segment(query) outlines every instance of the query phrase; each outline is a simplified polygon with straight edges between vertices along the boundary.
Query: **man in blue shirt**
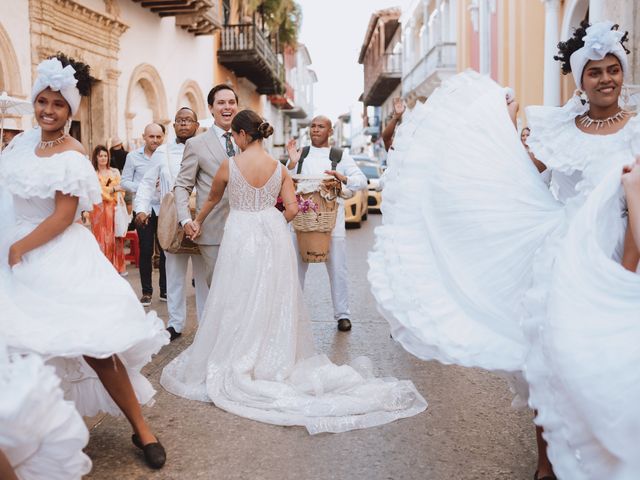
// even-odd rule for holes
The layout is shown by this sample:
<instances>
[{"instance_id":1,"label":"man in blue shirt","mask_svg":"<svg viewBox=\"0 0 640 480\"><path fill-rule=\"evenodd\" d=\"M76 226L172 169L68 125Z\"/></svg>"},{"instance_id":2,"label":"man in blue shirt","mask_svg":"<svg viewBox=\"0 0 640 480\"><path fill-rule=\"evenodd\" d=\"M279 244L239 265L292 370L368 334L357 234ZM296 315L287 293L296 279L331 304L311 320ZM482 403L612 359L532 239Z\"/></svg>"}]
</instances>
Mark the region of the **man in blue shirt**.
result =
<instances>
[{"instance_id":1,"label":"man in blue shirt","mask_svg":"<svg viewBox=\"0 0 640 480\"><path fill-rule=\"evenodd\" d=\"M163 144L164 136L164 128L155 122L146 126L143 134L144 146L128 153L122 175L121 184L125 189L135 195L141 180L152 164L151 157L159 145ZM150 306L153 291L152 282L152 258L156 241L157 227L157 218L160 206L159 188L151 203L152 211L147 222L135 226L139 237L140 261L139 265L142 294L140 301L143 306ZM166 301L166 291L165 258L164 252L160 249L160 301Z\"/></svg>"}]
</instances>

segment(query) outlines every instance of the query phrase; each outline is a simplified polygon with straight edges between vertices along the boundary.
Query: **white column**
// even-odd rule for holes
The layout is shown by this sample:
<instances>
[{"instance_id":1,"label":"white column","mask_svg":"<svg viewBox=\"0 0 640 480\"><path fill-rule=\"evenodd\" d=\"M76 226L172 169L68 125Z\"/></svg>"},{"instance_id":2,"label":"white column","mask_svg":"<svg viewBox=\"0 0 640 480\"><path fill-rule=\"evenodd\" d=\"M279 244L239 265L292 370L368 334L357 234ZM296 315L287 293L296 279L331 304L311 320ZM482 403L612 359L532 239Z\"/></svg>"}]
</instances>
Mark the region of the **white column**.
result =
<instances>
[{"instance_id":1,"label":"white column","mask_svg":"<svg viewBox=\"0 0 640 480\"><path fill-rule=\"evenodd\" d=\"M479 0L479 22L479 69L481 74L487 75L491 75L491 20L489 6L486 0Z\"/></svg>"},{"instance_id":2,"label":"white column","mask_svg":"<svg viewBox=\"0 0 640 480\"><path fill-rule=\"evenodd\" d=\"M557 47L559 40L559 20L560 0L542 0L545 5L545 27L544 50L544 105L555 106L560 105L560 64L552 58L557 54Z\"/></svg>"},{"instance_id":3,"label":"white column","mask_svg":"<svg viewBox=\"0 0 640 480\"><path fill-rule=\"evenodd\" d=\"M605 20L606 20L605 15L604 0L589 0L589 21L591 24Z\"/></svg>"},{"instance_id":4,"label":"white column","mask_svg":"<svg viewBox=\"0 0 640 480\"><path fill-rule=\"evenodd\" d=\"M424 27L423 40L422 38L423 44L423 51L425 56L428 53L432 45L430 45L429 40L430 33L429 30L429 7L432 0L422 0L422 18Z\"/></svg>"}]
</instances>

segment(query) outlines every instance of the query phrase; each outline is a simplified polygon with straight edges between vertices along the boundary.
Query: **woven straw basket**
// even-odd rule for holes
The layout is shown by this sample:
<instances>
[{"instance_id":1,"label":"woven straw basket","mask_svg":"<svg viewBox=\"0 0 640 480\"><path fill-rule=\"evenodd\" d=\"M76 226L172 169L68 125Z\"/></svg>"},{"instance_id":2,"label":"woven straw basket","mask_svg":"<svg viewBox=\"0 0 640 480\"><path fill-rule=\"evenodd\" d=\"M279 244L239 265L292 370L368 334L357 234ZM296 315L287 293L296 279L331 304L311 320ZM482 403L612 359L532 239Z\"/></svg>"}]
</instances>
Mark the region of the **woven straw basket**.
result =
<instances>
[{"instance_id":1,"label":"woven straw basket","mask_svg":"<svg viewBox=\"0 0 640 480\"><path fill-rule=\"evenodd\" d=\"M333 177L302 177L294 176L294 181L299 195L305 199L311 199L317 206L317 211L300 212L292 221L296 234L300 253L303 260L308 263L317 263L326 262L328 258L332 231L335 226L339 205L336 201L341 189L341 183ZM312 191L307 191L312 188L316 189Z\"/></svg>"}]
</instances>

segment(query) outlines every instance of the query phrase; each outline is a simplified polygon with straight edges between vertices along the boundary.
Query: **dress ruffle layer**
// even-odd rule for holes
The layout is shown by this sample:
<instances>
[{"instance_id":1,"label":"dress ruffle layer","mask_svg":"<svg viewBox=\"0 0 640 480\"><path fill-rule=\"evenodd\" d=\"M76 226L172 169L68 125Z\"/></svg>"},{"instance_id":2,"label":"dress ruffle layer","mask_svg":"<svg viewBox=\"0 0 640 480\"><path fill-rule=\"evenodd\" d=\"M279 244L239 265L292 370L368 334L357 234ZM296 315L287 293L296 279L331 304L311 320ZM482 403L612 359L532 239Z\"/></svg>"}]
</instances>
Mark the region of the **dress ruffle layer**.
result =
<instances>
[{"instance_id":1,"label":"dress ruffle layer","mask_svg":"<svg viewBox=\"0 0 640 480\"><path fill-rule=\"evenodd\" d=\"M76 151L68 151L48 157L39 157L35 155L35 150L39 137L39 129L34 129L26 134L11 146L9 151L0 157L0 183L9 193L24 198L36 197L41 198L50 198L54 196L56 191L75 196L79 198L79 209L91 211L94 205L102 202L101 189L96 177L96 173L87 157Z\"/></svg>"},{"instance_id":2,"label":"dress ruffle layer","mask_svg":"<svg viewBox=\"0 0 640 480\"><path fill-rule=\"evenodd\" d=\"M82 450L86 445L89 437L87 428L72 402L65 401L53 368L44 365L42 360L36 355L22 356L18 355L8 356L3 345L0 345L0 424L0 450L4 453L20 479L25 480L80 480L91 468L91 462Z\"/></svg>"},{"instance_id":3,"label":"dress ruffle layer","mask_svg":"<svg viewBox=\"0 0 640 480\"><path fill-rule=\"evenodd\" d=\"M521 371L527 345L519 323L523 316L522 297L533 282L531 267L535 253L543 241L562 221L562 206L553 198L530 161L508 116L503 88L471 71L454 77L434 93L425 105L418 104L403 123L395 139L391 168L395 172L387 177L383 206L383 225L376 230L376 244L369 257L369 280L380 309L390 323L393 337L409 351L420 358L505 372Z\"/></svg>"}]
</instances>

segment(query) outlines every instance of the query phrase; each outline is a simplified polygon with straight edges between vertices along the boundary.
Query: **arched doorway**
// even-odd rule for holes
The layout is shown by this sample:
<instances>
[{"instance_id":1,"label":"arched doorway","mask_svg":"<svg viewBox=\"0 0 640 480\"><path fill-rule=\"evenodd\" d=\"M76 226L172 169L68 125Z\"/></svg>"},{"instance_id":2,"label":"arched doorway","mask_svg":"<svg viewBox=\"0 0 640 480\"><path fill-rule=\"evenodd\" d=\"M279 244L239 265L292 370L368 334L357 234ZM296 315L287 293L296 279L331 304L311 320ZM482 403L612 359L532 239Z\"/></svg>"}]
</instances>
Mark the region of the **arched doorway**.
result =
<instances>
[{"instance_id":1,"label":"arched doorway","mask_svg":"<svg viewBox=\"0 0 640 480\"><path fill-rule=\"evenodd\" d=\"M208 112L205 99L202 91L197 83L192 80L186 80L180 88L176 107L176 111L182 107L188 107L195 111L199 120L207 118Z\"/></svg>"},{"instance_id":2,"label":"arched doorway","mask_svg":"<svg viewBox=\"0 0 640 480\"><path fill-rule=\"evenodd\" d=\"M8 95L22 98L26 98L22 90L20 73L18 60L8 35L0 24L0 93L6 91ZM3 123L4 129L3 134L3 138L0 138L0 144L5 145L18 133L25 128L22 117L16 116L6 116Z\"/></svg>"},{"instance_id":3,"label":"arched doorway","mask_svg":"<svg viewBox=\"0 0 640 480\"><path fill-rule=\"evenodd\" d=\"M131 76L127 93L126 108L125 112L127 141L130 148L140 146L142 141L141 136L146 125L151 122L161 123L166 126L170 121L167 114L166 95L162 81L156 69L148 64L142 64L135 68Z\"/></svg>"}]
</instances>

